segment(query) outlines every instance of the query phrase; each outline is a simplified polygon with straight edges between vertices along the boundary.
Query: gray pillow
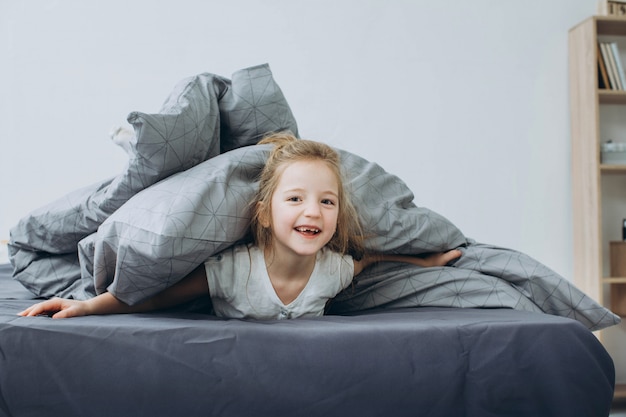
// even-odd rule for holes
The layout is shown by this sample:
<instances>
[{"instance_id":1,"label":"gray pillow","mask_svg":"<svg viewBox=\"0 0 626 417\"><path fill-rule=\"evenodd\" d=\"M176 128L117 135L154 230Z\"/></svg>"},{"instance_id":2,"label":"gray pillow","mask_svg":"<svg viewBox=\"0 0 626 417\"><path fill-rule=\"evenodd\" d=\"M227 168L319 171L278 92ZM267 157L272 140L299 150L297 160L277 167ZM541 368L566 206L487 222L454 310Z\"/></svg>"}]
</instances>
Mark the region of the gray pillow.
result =
<instances>
[{"instance_id":1,"label":"gray pillow","mask_svg":"<svg viewBox=\"0 0 626 417\"><path fill-rule=\"evenodd\" d=\"M297 124L289 106L279 86L275 81L268 65L265 64L237 71L232 74L232 82L228 82L229 87L219 101L221 129L221 153L237 148L255 144L265 135L270 132L283 131L290 131L297 136L298 132Z\"/></svg>"},{"instance_id":2,"label":"gray pillow","mask_svg":"<svg viewBox=\"0 0 626 417\"><path fill-rule=\"evenodd\" d=\"M105 221L98 230L95 240L81 249L81 257L93 256L93 273L97 292L110 291L126 303L133 304L155 294L179 280L212 255L247 237L250 218L249 204L257 188L257 177L265 162L270 145L244 147L220 155L186 171L172 176L137 194ZM413 202L413 194L399 178L386 172L379 166L347 152L340 151L348 186L362 218L368 246L379 251L416 254L444 250L465 244L465 237L451 222L426 208L416 206Z\"/></svg>"}]
</instances>

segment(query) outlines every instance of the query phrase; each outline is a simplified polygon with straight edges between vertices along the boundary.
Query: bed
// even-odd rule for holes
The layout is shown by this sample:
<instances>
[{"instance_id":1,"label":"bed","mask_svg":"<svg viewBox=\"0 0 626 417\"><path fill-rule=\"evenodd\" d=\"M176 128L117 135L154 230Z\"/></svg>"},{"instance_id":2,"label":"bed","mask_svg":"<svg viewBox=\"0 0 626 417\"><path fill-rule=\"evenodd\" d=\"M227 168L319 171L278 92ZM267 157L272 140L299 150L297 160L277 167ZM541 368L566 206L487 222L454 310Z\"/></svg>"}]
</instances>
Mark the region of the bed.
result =
<instances>
[{"instance_id":1,"label":"bed","mask_svg":"<svg viewBox=\"0 0 626 417\"><path fill-rule=\"evenodd\" d=\"M219 319L200 309L119 316L93 316L66 320L18 317L14 314L32 303L32 294L10 278L11 268L4 264L0 270L0 415L17 417L36 416L109 416L113 415L186 416L482 416L608 416L613 393L614 371L612 360L594 335L578 321L546 314L509 309L417 308L380 309L344 315L327 315L321 318L263 322Z\"/></svg>"},{"instance_id":2,"label":"bed","mask_svg":"<svg viewBox=\"0 0 626 417\"><path fill-rule=\"evenodd\" d=\"M130 157L127 169L116 177L82 188L26 215L11 231L9 246L11 265L0 265L0 412L8 416L62 415L66 416L133 415L298 416L380 415L477 416L608 416L614 389L614 363L592 332L617 324L620 318L595 302L549 268L519 251L481 243L467 237L445 217L414 203L414 195L401 180L374 163L339 148L347 183L365 227L367 247L389 253L424 254L458 247L464 255L446 267L427 268L395 263L376 264L359 275L353 284L333 300L323 318L282 321L227 320L212 316L209 298L170 310L147 314L116 315L59 320L17 317L16 313L38 299L58 296L83 299L108 290L128 304L137 303L176 282L213 254L249 238L249 202L269 148L256 143L265 132L287 129L297 134L296 120L266 64L235 72L231 79L207 73L182 80L156 114L133 112L127 117L136 135L125 145Z\"/></svg>"}]
</instances>

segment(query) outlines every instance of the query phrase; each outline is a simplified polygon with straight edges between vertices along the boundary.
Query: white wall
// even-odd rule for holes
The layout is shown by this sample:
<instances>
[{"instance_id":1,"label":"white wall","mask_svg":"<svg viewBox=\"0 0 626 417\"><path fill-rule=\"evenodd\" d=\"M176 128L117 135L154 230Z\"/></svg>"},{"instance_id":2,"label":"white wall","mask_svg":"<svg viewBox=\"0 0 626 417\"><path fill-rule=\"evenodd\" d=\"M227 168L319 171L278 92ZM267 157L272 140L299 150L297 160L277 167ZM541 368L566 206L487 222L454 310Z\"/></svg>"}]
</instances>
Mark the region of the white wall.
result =
<instances>
[{"instance_id":1,"label":"white wall","mask_svg":"<svg viewBox=\"0 0 626 417\"><path fill-rule=\"evenodd\" d=\"M442 213L474 239L524 251L570 279L572 272L572 232L567 59L567 30L595 12L596 0L448 0L325 0L315 1L269 0L194 1L112 0L97 3L80 0L1 0L0 5L0 167L0 239L8 239L9 229L22 215L74 189L117 174L125 165L125 154L108 141L109 127L123 122L130 111L156 112L177 80L204 71L227 76L238 69L268 61L296 116L302 137L324 141L370 158L405 180L416 195L416 203Z\"/></svg>"}]
</instances>

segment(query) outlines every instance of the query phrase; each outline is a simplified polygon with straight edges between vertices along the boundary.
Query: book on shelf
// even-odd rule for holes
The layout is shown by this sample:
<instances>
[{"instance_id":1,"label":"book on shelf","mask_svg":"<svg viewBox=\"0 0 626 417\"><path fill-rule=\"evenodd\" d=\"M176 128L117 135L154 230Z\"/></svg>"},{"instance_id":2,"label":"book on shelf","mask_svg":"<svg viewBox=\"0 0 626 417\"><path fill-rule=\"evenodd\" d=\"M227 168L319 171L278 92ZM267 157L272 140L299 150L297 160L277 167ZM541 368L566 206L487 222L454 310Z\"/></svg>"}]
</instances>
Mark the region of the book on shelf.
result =
<instances>
[{"instance_id":1,"label":"book on shelf","mask_svg":"<svg viewBox=\"0 0 626 417\"><path fill-rule=\"evenodd\" d=\"M621 84L617 69L616 62L610 43L605 43L604 45L606 49L609 63L610 70L613 75L614 81L615 86L616 86L615 90L621 90L624 88Z\"/></svg>"},{"instance_id":2,"label":"book on shelf","mask_svg":"<svg viewBox=\"0 0 626 417\"><path fill-rule=\"evenodd\" d=\"M616 42L598 42L598 56L599 78L599 88L604 88L614 90L626 90L626 76L624 72L624 66L621 61L618 48Z\"/></svg>"},{"instance_id":3,"label":"book on shelf","mask_svg":"<svg viewBox=\"0 0 626 417\"><path fill-rule=\"evenodd\" d=\"M601 89L612 89L609 81L607 69L605 63L601 49L600 43L598 41L597 48L598 72L598 87Z\"/></svg>"},{"instance_id":4,"label":"book on shelf","mask_svg":"<svg viewBox=\"0 0 626 417\"><path fill-rule=\"evenodd\" d=\"M626 89L626 76L624 72L624 68L621 60L617 44L616 42L612 42L608 45L610 45L612 53L615 63L619 82L622 90Z\"/></svg>"},{"instance_id":5,"label":"book on shelf","mask_svg":"<svg viewBox=\"0 0 626 417\"><path fill-rule=\"evenodd\" d=\"M604 63L606 69L607 75L609 81L608 88L612 90L617 90L618 86L616 82L615 73L611 65L611 61L609 55L609 51L605 42L599 42L599 47L601 52L601 56Z\"/></svg>"}]
</instances>

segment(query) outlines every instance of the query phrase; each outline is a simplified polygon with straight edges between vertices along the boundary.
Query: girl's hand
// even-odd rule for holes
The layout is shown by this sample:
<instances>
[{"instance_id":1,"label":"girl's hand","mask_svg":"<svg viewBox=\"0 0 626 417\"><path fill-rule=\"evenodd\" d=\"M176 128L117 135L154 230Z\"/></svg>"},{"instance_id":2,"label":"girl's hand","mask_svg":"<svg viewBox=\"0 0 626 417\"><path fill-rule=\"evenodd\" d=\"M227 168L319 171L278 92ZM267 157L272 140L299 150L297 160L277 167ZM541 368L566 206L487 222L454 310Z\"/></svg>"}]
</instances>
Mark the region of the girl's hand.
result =
<instances>
[{"instance_id":1,"label":"girl's hand","mask_svg":"<svg viewBox=\"0 0 626 417\"><path fill-rule=\"evenodd\" d=\"M34 305L17 314L20 316L27 316L29 317L43 315L51 315L52 318L67 318L71 317L84 316L89 314L88 304L84 301L57 298L53 298Z\"/></svg>"},{"instance_id":2,"label":"girl's hand","mask_svg":"<svg viewBox=\"0 0 626 417\"><path fill-rule=\"evenodd\" d=\"M365 256L359 261L354 261L354 276L358 275L361 271L371 264L378 262L399 262L408 263L422 267L441 267L445 266L450 262L462 256L462 252L457 249L453 249L446 252L434 253L427 256L420 257L416 256L383 254L375 255L370 254Z\"/></svg>"},{"instance_id":3,"label":"girl's hand","mask_svg":"<svg viewBox=\"0 0 626 417\"><path fill-rule=\"evenodd\" d=\"M119 300L111 293L105 292L87 300L82 301L69 299L55 298L36 304L19 313L18 316L28 316L49 315L53 318L65 318L89 315L135 313L144 312L172 307L197 298L209 294L204 264L202 264L180 281L154 296L138 304L130 306Z\"/></svg>"},{"instance_id":4,"label":"girl's hand","mask_svg":"<svg viewBox=\"0 0 626 417\"><path fill-rule=\"evenodd\" d=\"M462 256L462 252L457 249L453 249L446 252L439 252L430 254L426 256L395 255L380 255L377 261L387 261L404 262L423 267L441 267L445 266L450 262Z\"/></svg>"},{"instance_id":5,"label":"girl's hand","mask_svg":"<svg viewBox=\"0 0 626 417\"><path fill-rule=\"evenodd\" d=\"M462 253L459 249L454 249L449 251L441 253L435 253L427 256L421 259L423 263L417 265L427 267L446 266L449 262L460 257L461 257Z\"/></svg>"}]
</instances>

